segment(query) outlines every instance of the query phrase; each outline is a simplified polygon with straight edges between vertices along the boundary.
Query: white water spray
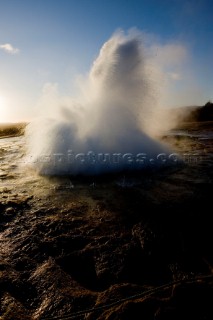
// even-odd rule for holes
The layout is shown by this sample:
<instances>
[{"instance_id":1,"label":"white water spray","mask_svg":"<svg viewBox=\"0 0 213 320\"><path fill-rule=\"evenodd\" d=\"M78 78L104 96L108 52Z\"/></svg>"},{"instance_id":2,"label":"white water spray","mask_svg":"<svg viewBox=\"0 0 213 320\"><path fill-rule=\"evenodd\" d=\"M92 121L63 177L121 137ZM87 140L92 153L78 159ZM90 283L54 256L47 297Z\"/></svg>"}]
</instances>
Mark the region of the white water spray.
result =
<instances>
[{"instance_id":1,"label":"white water spray","mask_svg":"<svg viewBox=\"0 0 213 320\"><path fill-rule=\"evenodd\" d=\"M52 108L47 117L31 123L27 129L28 145L29 150L28 157L30 163L40 174L97 174L128 169L142 168L148 164L150 159L156 159L158 154L165 150L163 146L149 135L150 128L154 121L154 114L157 104L157 89L155 80L142 45L141 36L133 34L125 35L120 31L103 45L99 55L95 61L87 78L81 86L79 98L77 102L68 103L64 106L59 105Z\"/></svg>"}]
</instances>

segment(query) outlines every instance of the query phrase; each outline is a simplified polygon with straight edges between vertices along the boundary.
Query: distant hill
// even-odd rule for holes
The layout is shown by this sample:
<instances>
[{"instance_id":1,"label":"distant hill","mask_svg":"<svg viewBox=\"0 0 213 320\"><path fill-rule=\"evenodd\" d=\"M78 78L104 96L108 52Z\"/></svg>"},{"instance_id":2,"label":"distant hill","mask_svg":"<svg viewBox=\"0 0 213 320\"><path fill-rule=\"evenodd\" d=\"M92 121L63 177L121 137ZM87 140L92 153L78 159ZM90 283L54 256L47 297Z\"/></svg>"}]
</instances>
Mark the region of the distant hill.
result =
<instances>
[{"instance_id":1,"label":"distant hill","mask_svg":"<svg viewBox=\"0 0 213 320\"><path fill-rule=\"evenodd\" d=\"M210 101L208 101L204 106L194 107L188 110L183 118L183 121L213 121L213 103Z\"/></svg>"},{"instance_id":2,"label":"distant hill","mask_svg":"<svg viewBox=\"0 0 213 320\"><path fill-rule=\"evenodd\" d=\"M24 134L25 126L26 128L26 123L3 123L1 124L0 125L0 138L16 136L19 136Z\"/></svg>"}]
</instances>

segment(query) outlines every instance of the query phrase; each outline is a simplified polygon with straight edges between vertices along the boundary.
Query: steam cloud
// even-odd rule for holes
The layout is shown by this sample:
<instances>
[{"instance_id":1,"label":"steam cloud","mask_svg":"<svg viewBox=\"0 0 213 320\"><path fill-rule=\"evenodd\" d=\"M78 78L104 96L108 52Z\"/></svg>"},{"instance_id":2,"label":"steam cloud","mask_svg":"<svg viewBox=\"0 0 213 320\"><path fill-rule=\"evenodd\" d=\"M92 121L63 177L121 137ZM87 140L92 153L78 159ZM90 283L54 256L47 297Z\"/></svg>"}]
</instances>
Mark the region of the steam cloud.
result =
<instances>
[{"instance_id":1,"label":"steam cloud","mask_svg":"<svg viewBox=\"0 0 213 320\"><path fill-rule=\"evenodd\" d=\"M126 34L119 32L111 37L103 46L86 79L80 83L79 98L68 102L58 103L57 99L53 99L51 107L47 112L47 116L30 124L27 129L28 145L28 160L40 174L97 174L126 169L135 169L146 165L147 159L156 159L158 154L165 151L165 147L152 137L153 129L158 127L156 116L158 93L158 76L150 62L142 43L141 35L132 33Z\"/></svg>"}]
</instances>

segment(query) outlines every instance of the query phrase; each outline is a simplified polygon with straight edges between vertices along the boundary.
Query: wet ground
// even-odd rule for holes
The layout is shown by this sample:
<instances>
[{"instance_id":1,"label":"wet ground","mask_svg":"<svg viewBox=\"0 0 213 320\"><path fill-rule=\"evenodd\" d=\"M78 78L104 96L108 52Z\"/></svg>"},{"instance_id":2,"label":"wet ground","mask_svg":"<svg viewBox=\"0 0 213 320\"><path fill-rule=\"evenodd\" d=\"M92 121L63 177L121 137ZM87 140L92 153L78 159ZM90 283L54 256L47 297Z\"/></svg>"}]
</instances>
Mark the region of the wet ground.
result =
<instances>
[{"instance_id":1,"label":"wet ground","mask_svg":"<svg viewBox=\"0 0 213 320\"><path fill-rule=\"evenodd\" d=\"M25 136L0 139L0 309L0 319L92 319L96 320L107 319L212 319L213 273L213 258L212 251L213 235L211 222L213 163L213 124L209 122L186 124L177 130L163 135L162 140L170 146L172 152L176 152L183 159L173 164L163 163L160 168L150 165L149 169L131 173L124 172L116 175L97 177L45 177L39 176L29 169L25 159Z\"/></svg>"}]
</instances>

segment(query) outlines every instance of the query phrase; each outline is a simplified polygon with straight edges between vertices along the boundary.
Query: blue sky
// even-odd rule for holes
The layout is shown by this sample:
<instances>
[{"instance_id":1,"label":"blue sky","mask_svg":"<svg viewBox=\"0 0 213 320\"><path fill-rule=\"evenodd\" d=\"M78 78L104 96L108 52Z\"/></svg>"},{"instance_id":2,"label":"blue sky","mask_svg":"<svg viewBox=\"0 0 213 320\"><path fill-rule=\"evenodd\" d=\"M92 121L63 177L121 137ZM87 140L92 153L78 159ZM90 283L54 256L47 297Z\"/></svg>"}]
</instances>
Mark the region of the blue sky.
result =
<instances>
[{"instance_id":1,"label":"blue sky","mask_svg":"<svg viewBox=\"0 0 213 320\"><path fill-rule=\"evenodd\" d=\"M159 62L165 65L164 69L173 74L173 81L170 88L171 93L165 103L170 107L185 105L202 104L213 98L213 25L212 20L213 4L212 0L191 0L187 1L179 0L35 0L0 0L0 121L30 120L36 115L38 102L41 97L43 89L47 83L57 84L61 95L72 95L75 90L75 81L76 75L87 73L104 42L118 29L128 30L135 27L145 33L154 47L164 48L163 52L171 47ZM167 57L177 55L172 63L177 65L166 67ZM185 58L175 50L175 45L181 47L185 53Z\"/></svg>"}]
</instances>

